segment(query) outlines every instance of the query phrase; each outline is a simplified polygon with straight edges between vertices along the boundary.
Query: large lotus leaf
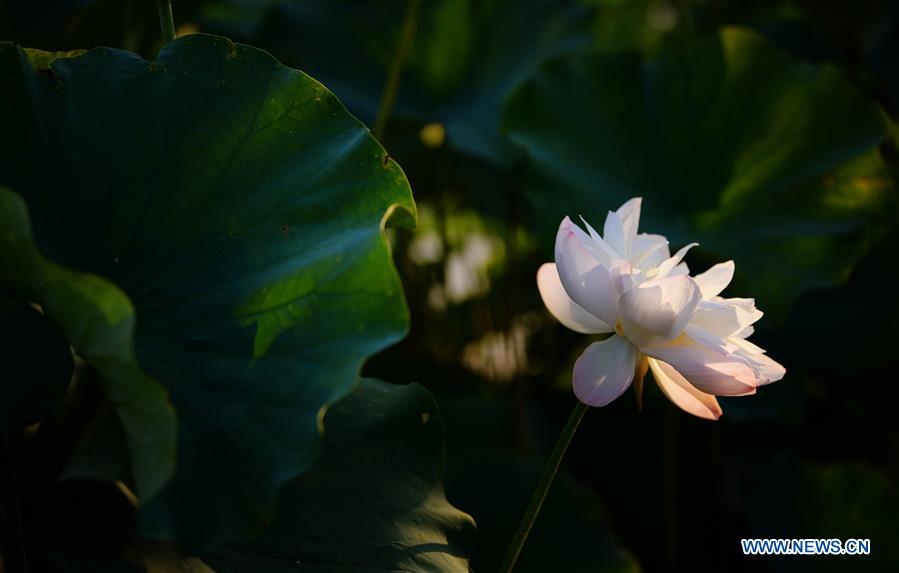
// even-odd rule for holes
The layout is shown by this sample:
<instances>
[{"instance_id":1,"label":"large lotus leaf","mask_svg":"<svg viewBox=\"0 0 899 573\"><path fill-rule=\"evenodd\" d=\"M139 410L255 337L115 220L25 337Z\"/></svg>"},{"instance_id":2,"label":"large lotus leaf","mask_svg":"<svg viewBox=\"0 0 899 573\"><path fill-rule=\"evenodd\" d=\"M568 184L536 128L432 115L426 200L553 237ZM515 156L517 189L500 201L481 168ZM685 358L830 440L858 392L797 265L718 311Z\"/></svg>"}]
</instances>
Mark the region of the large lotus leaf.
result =
<instances>
[{"instance_id":1,"label":"large lotus leaf","mask_svg":"<svg viewBox=\"0 0 899 573\"><path fill-rule=\"evenodd\" d=\"M428 391L415 384L403 386L365 379L355 392L333 406L326 415L322 455L310 471L284 487L273 522L262 536L253 542L226 546L203 558L217 573L287 572L346 573L404 572L413 573L466 572L475 527L471 517L450 505L443 493L444 435L442 419Z\"/></svg>"},{"instance_id":2,"label":"large lotus leaf","mask_svg":"<svg viewBox=\"0 0 899 573\"><path fill-rule=\"evenodd\" d=\"M0 362L3 368L3 375L0 379L0 429L4 430L23 427L40 421L64 395L73 374L74 364L69 344L62 332L36 309L0 290ZM0 196L0 206L3 200Z\"/></svg>"},{"instance_id":3,"label":"large lotus leaf","mask_svg":"<svg viewBox=\"0 0 899 573\"><path fill-rule=\"evenodd\" d=\"M492 446L482 446L469 449L451 458L447 473L446 486L449 499L474 517L478 524L478 543L472 558L472 570L476 572L490 572L498 570L509 544L542 473L544 460L526 457L513 451ZM595 493L573 481L568 475L561 473L555 479L514 571L521 573L541 573L551 571L563 571L567 573L638 573L641 569L632 555L621 546L608 524L600 501Z\"/></svg>"},{"instance_id":4,"label":"large lotus leaf","mask_svg":"<svg viewBox=\"0 0 899 573\"><path fill-rule=\"evenodd\" d=\"M191 35L168 44L152 62L127 52L99 47L77 58L55 60L48 69L35 69L22 51L5 44L0 49L0 119L5 136L0 144L0 180L19 191L29 209L37 248L53 263L93 274L95 287L113 285L131 328L120 328L111 343L136 352L120 366L150 375L168 389L179 418L177 469L174 480L154 500L143 497L142 526L145 536L175 536L187 547L254 532L270 510L280 486L309 467L318 449L322 408L348 392L365 357L400 338L407 328L408 314L382 228L391 213L402 213L409 222L415 209L404 173L327 89L303 73L282 66L265 52L213 36ZM142 432L144 442L159 437L152 425ZM85 322L93 316L72 311L72 320ZM118 411L126 429L133 420ZM139 455L140 446L132 443L131 456Z\"/></svg>"},{"instance_id":5,"label":"large lotus leaf","mask_svg":"<svg viewBox=\"0 0 899 573\"><path fill-rule=\"evenodd\" d=\"M506 119L511 138L528 152L533 161L527 191L534 202L544 244L550 245L562 217L582 215L595 224L631 196L645 197L642 229L668 235L674 244L696 240L717 259L736 259L738 286L759 299L763 308L778 314L803 290L843 280L853 262L866 248L865 224L885 201L891 184L876 149L887 129L880 111L852 89L835 67L805 65L766 43L760 36L738 29L725 29L716 35L697 39L671 39L653 57L636 54L584 54L556 59L542 68L511 100Z\"/></svg>"},{"instance_id":6,"label":"large lotus leaf","mask_svg":"<svg viewBox=\"0 0 899 573\"><path fill-rule=\"evenodd\" d=\"M547 57L590 44L588 10L573 0L542 0L523 2L512 0L424 0L418 13L414 42L409 50L393 114L421 121L445 123L448 144L461 151L494 161L507 161L513 149L502 137L498 128L502 107L509 94ZM251 38L253 43L269 50L287 64L299 66L331 88L351 110L371 125L376 116L388 70L394 57L409 0L276 0L220 0L207 9L208 18L203 25L213 30L237 31L241 29L228 14L258 15L259 5L271 5L271 9Z\"/></svg>"}]
</instances>

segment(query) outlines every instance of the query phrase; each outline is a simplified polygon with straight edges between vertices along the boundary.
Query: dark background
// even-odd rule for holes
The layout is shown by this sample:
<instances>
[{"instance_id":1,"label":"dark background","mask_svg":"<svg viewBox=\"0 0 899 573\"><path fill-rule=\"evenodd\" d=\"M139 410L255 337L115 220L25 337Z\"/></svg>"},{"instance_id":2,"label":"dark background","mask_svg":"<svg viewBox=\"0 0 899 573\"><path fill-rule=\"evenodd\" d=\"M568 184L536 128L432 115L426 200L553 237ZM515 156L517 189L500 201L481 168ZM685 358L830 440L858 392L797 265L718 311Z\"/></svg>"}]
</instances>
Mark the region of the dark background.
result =
<instances>
[{"instance_id":1,"label":"dark background","mask_svg":"<svg viewBox=\"0 0 899 573\"><path fill-rule=\"evenodd\" d=\"M649 383L640 413L630 392L607 408L590 410L564 462L565 474L556 485L522 561L522 571L654 571L899 571L899 429L896 424L899 305L894 279L899 243L892 212L883 212L868 250L840 285L809 289L777 317L761 320L754 340L788 368L787 377L751 398L721 399L725 415L716 424L693 418L673 406ZM423 382L438 398L448 429L447 493L452 502L475 517L480 530L472 564L474 571L494 571L547 455L571 408L570 370L588 338L566 331L543 310L534 279L537 267L551 256L552 237L540 232L525 190L526 159L503 151L493 155L421 132L425 124L450 122L465 112L465 93L497 89L498 71L452 70L454 56L420 52L413 42L407 69L440 68L429 82L403 83L382 142L407 173L422 215L418 231L392 235L412 317L412 329L405 341L370 360L364 374L396 382ZM851 82L895 120L899 105L899 4L885 1L634 2L510 2L469 62L505 45L509 53L497 65L507 69L518 55L534 68L548 55L530 49L529 32L546 19L559 18L573 30L557 49L649 50L667 34L704 35L727 25L748 26L800 60L837 65ZM408 6L406 2L178 1L173 3L179 33L216 32L272 51L278 58L324 82L370 127ZM151 58L160 45L154 2L149 0L0 2L0 36L32 48L65 50L102 45L126 48ZM738 540L745 537L871 538L870 557L743 557ZM445 33L448 47L477 32L461 18L458 30L419 23L417 34ZM894 177L899 173L895 138L882 143L880 153ZM418 17L439 11L441 3L425 1ZM737 262L737 274L751 271Z\"/></svg>"}]
</instances>

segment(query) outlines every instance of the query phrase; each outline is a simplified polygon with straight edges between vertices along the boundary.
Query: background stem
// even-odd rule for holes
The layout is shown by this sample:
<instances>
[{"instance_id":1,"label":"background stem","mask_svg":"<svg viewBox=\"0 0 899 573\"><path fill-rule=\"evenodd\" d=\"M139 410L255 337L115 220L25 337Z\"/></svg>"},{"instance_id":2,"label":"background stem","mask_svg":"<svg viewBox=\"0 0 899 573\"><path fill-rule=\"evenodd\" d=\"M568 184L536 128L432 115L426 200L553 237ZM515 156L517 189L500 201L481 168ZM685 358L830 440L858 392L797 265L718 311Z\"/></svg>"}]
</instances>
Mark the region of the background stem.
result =
<instances>
[{"instance_id":1,"label":"background stem","mask_svg":"<svg viewBox=\"0 0 899 573\"><path fill-rule=\"evenodd\" d=\"M562 458L567 450L572 438L588 408L584 403L577 401L573 410L564 428L555 445L523 517L508 549L500 569L500 573L511 573L538 515L559 468Z\"/></svg>"},{"instance_id":2,"label":"background stem","mask_svg":"<svg viewBox=\"0 0 899 573\"><path fill-rule=\"evenodd\" d=\"M175 39L175 31L172 8L171 4L171 0L157 0L157 6L161 30L164 43L166 44Z\"/></svg>"},{"instance_id":3,"label":"background stem","mask_svg":"<svg viewBox=\"0 0 899 573\"><path fill-rule=\"evenodd\" d=\"M401 72L408 52L414 38L418 12L421 0L410 0L403 21L399 42L390 67L385 85L381 95L379 107L372 133L378 140L382 138L386 123L392 109L398 88Z\"/></svg>"},{"instance_id":4,"label":"background stem","mask_svg":"<svg viewBox=\"0 0 899 573\"><path fill-rule=\"evenodd\" d=\"M6 430L2 430L2 445L9 470L9 478L10 510L4 507L6 500L0 499L0 517L8 518L11 523L0 523L0 526L9 526L9 550L13 545L13 537L17 537L20 554L20 560L19 565L24 573L28 572L28 561L24 529L22 521L20 496L16 466L13 458L12 447ZM8 566L12 570L11 561L3 561L3 555L0 555L0 573Z\"/></svg>"}]
</instances>

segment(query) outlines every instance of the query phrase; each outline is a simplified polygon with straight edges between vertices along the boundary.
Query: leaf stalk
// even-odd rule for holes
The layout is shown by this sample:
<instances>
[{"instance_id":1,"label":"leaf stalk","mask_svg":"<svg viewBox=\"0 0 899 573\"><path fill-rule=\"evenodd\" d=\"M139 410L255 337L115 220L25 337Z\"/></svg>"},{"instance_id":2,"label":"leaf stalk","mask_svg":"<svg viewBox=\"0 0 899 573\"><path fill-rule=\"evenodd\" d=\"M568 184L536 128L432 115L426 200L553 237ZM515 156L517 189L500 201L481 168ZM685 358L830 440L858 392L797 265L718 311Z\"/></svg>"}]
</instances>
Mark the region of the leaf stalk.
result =
<instances>
[{"instance_id":1,"label":"leaf stalk","mask_svg":"<svg viewBox=\"0 0 899 573\"><path fill-rule=\"evenodd\" d=\"M171 0L157 0L157 6L162 37L165 44L169 43L176 38Z\"/></svg>"},{"instance_id":2,"label":"leaf stalk","mask_svg":"<svg viewBox=\"0 0 899 573\"><path fill-rule=\"evenodd\" d=\"M372 133L379 141L382 137L389 117L392 110L398 89L402 69L405 63L406 57L414 38L420 4L420 0L409 0L407 8L402 25L399 42L390 67L385 85L382 92L378 111Z\"/></svg>"}]
</instances>

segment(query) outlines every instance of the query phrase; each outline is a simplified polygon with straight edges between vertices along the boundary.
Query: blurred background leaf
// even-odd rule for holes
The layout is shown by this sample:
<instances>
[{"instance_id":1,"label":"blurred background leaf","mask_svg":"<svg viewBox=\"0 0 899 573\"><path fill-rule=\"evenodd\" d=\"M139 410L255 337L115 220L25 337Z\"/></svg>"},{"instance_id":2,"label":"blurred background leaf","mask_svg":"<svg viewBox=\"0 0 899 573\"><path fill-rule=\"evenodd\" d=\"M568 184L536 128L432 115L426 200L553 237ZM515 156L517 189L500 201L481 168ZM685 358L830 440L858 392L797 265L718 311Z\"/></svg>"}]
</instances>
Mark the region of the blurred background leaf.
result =
<instances>
[{"instance_id":1,"label":"blurred background leaf","mask_svg":"<svg viewBox=\"0 0 899 573\"><path fill-rule=\"evenodd\" d=\"M550 62L518 92L509 106L507 123L512 139L529 153L533 166L527 186L538 216L541 243L548 246L562 217L582 215L594 223L633 195L646 198L642 228L668 236L677 245L696 239L714 260L736 259L738 272L732 293L751 293L769 314L782 318L801 292L841 281L853 263L867 248L866 223L887 207L895 212L890 196L891 182L876 150L888 131L878 109L867 102L833 68L808 66L773 48L755 34L729 28L714 37L668 42L653 56L631 54L572 56Z\"/></svg>"},{"instance_id":2,"label":"blurred background leaf","mask_svg":"<svg viewBox=\"0 0 899 573\"><path fill-rule=\"evenodd\" d=\"M418 15L415 34L394 109L394 118L415 120L420 125L435 123L445 126L447 143L459 151L500 164L509 161L513 152L499 132L500 109L509 94L545 57L588 45L587 9L572 0L540 0L523 3L509 0L424 0ZM360 118L371 126L376 116L388 68L395 53L407 2L400 0L279 0L275 2L238 0L222 3L244 18L238 7L248 7L255 16L261 3L271 7L260 24L245 40L270 51L284 63L302 69L325 84ZM218 7L205 12L211 16L200 22L211 31L241 32L221 15L228 10Z\"/></svg>"}]
</instances>

